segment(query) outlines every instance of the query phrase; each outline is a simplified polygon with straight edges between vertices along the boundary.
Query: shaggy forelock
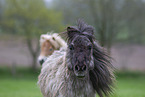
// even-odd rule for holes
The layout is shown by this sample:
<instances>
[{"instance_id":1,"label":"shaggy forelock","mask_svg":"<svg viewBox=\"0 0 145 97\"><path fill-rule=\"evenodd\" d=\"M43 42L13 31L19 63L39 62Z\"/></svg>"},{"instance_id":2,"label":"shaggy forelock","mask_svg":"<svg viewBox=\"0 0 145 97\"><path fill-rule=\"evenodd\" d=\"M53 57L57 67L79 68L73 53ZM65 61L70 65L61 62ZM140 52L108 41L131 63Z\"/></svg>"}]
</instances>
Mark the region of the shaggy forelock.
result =
<instances>
[{"instance_id":1,"label":"shaggy forelock","mask_svg":"<svg viewBox=\"0 0 145 97\"><path fill-rule=\"evenodd\" d=\"M93 33L94 35L94 28L92 26L88 25L83 21L82 20L78 20L77 22L77 26L71 26L67 28L70 30L67 30L66 34L67 32L67 37L69 41L67 42L71 42L76 36L81 35L85 36L91 41L93 41L94 37Z\"/></svg>"},{"instance_id":2,"label":"shaggy forelock","mask_svg":"<svg viewBox=\"0 0 145 97\"><path fill-rule=\"evenodd\" d=\"M88 25L83 21L82 20L78 20L77 22L78 26L77 26L79 31L81 31L79 32L83 34L83 32L90 32L92 35L94 32L94 28L92 26Z\"/></svg>"}]
</instances>

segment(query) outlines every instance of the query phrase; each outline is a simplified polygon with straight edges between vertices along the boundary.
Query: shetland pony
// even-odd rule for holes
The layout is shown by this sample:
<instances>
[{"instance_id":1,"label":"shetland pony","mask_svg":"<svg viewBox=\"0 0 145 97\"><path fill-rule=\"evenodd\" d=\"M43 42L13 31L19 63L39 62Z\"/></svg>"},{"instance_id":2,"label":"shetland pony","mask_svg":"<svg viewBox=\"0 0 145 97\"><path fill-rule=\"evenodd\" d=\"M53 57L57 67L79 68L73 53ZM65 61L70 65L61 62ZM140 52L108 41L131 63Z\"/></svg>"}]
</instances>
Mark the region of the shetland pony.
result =
<instances>
[{"instance_id":1,"label":"shetland pony","mask_svg":"<svg viewBox=\"0 0 145 97\"><path fill-rule=\"evenodd\" d=\"M96 92L100 97L108 96L112 91L112 88L114 80L114 76L112 72L111 58L107 55L103 48L98 45L94 37L94 28L80 20L79 22L78 20L78 26L73 26L67 27L67 31L65 32L67 35L67 42L68 48L67 46L67 51L62 50L56 51L48 58L42 67L41 72L38 78L38 84L44 97L95 97Z\"/></svg>"},{"instance_id":2,"label":"shetland pony","mask_svg":"<svg viewBox=\"0 0 145 97\"><path fill-rule=\"evenodd\" d=\"M42 65L48 56L50 56L55 50L59 50L61 48L66 49L67 45L65 41L56 33L50 34L46 33L48 34L42 34L40 37L40 43L41 51L39 56L38 59L39 64L41 64Z\"/></svg>"}]
</instances>

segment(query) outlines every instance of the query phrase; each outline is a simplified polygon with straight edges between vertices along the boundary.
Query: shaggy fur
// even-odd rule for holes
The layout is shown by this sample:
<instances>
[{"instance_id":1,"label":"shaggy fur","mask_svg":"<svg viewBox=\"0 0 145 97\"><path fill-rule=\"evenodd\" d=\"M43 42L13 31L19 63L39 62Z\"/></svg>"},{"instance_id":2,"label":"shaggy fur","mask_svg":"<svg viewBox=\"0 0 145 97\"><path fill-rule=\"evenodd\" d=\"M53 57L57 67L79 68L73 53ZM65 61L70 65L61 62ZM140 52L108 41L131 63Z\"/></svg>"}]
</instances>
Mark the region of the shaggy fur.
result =
<instances>
[{"instance_id":1,"label":"shaggy fur","mask_svg":"<svg viewBox=\"0 0 145 97\"><path fill-rule=\"evenodd\" d=\"M103 49L99 46L95 40L93 35L94 31L92 27L86 24L82 21L79 21L77 27L68 27L66 32L68 36L68 46L69 44L67 51L64 50L56 51L48 58L42 67L41 72L38 79L38 83L40 87L42 93L44 97L95 97L96 92L100 97L108 96L109 92L111 92L114 78L112 71L112 67L110 61L111 60L109 56L107 56ZM77 66L81 67L86 66L84 70L80 72L85 76L77 76L81 73L76 72L76 66ZM74 45L77 44L77 46ZM86 64L88 65L83 65Z\"/></svg>"}]
</instances>

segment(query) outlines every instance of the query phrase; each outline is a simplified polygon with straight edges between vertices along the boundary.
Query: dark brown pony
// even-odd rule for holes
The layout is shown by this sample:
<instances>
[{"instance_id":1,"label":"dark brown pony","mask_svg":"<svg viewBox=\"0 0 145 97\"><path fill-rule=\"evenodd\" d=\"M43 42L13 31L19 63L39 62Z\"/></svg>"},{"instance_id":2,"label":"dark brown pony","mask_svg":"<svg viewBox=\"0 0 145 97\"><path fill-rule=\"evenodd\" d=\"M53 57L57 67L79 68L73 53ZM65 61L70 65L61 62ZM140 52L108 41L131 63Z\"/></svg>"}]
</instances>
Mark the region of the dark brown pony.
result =
<instances>
[{"instance_id":1,"label":"dark brown pony","mask_svg":"<svg viewBox=\"0 0 145 97\"><path fill-rule=\"evenodd\" d=\"M84 23L83 21L79 20L78 22L78 26L73 26L67 27L67 33L66 31L68 42L67 40L67 44L68 46L67 51L59 51L52 54L51 58L47 59L44 66L41 71L39 78L38 84L39 84L44 97L95 97L95 93L96 93L101 97L108 96L112 91L114 76L112 72L111 58L107 55L103 48L98 45L94 37L94 28L91 26Z\"/></svg>"}]
</instances>

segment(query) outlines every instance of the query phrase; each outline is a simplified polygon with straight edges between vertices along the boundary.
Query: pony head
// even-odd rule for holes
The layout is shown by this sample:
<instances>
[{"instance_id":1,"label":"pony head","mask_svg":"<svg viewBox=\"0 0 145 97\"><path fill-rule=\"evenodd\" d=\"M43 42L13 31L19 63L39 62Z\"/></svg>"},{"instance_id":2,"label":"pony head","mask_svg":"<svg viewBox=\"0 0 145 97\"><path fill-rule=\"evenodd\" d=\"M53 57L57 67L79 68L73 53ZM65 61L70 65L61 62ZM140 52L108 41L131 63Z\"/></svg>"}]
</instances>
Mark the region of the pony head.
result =
<instances>
[{"instance_id":1,"label":"pony head","mask_svg":"<svg viewBox=\"0 0 145 97\"><path fill-rule=\"evenodd\" d=\"M41 50L40 55L38 59L39 63L42 64L44 62L45 58L52 54L55 50L58 50L63 47L64 48L66 48L66 44L64 40L56 33L52 33L54 34L42 34L40 37L40 44Z\"/></svg>"},{"instance_id":2,"label":"pony head","mask_svg":"<svg viewBox=\"0 0 145 97\"><path fill-rule=\"evenodd\" d=\"M68 66L69 69L74 71L75 75L80 78L83 78L89 74L89 70L92 70L94 67L93 50L93 38L94 28L91 26L86 24L82 21L78 21L78 26L76 27L73 26L67 27L68 44L68 52L70 60L70 64Z\"/></svg>"}]
</instances>

